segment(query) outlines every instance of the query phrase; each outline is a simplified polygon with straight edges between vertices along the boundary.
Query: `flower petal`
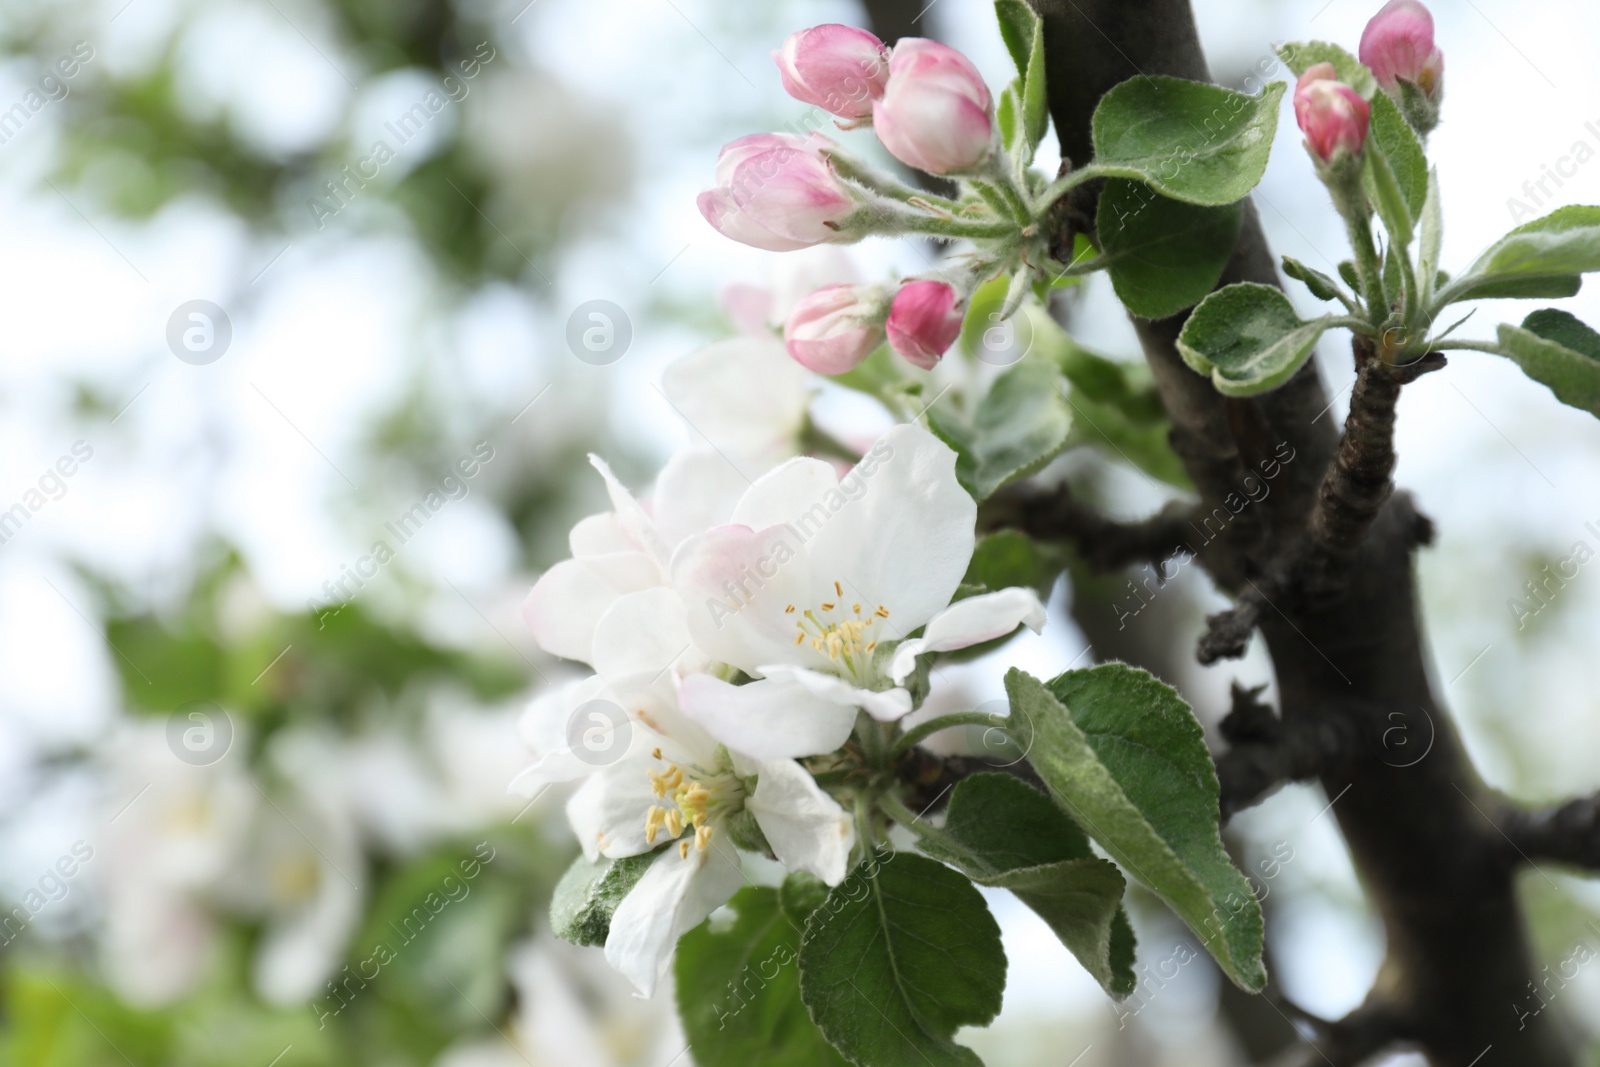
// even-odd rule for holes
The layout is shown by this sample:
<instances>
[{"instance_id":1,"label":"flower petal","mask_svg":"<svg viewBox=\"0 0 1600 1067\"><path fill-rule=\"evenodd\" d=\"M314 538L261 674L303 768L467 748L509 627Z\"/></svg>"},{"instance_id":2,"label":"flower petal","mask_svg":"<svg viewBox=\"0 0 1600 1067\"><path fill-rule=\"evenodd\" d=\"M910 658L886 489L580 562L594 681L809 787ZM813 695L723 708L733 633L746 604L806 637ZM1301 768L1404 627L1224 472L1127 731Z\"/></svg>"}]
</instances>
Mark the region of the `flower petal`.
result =
<instances>
[{"instance_id":1,"label":"flower petal","mask_svg":"<svg viewBox=\"0 0 1600 1067\"><path fill-rule=\"evenodd\" d=\"M849 856L855 840L854 822L838 803L820 788L813 777L793 760L772 760L761 763L756 790L746 802L778 860L790 869L808 871L832 886L842 881L849 869Z\"/></svg>"},{"instance_id":2,"label":"flower petal","mask_svg":"<svg viewBox=\"0 0 1600 1067\"><path fill-rule=\"evenodd\" d=\"M703 673L687 676L680 686L679 701L684 714L705 728L714 739L734 751L759 760L787 759L833 752L849 738L856 719L856 707L812 693L806 686L791 679L757 680L738 687Z\"/></svg>"},{"instance_id":3,"label":"flower petal","mask_svg":"<svg viewBox=\"0 0 1600 1067\"><path fill-rule=\"evenodd\" d=\"M763 663L789 660L797 650L812 654L810 646L795 646L795 615L785 611L788 605L808 602L812 584L807 559L793 532L783 526L759 531L740 525L717 527L683 543L674 555L670 569L673 583L688 610L688 629L699 649L713 658L751 672Z\"/></svg>"},{"instance_id":4,"label":"flower petal","mask_svg":"<svg viewBox=\"0 0 1600 1067\"><path fill-rule=\"evenodd\" d=\"M607 463L597 455L591 454L589 458L591 464L602 476L619 525L639 551L643 551L664 566L670 551L657 529L654 521L626 487L616 477Z\"/></svg>"},{"instance_id":5,"label":"flower petal","mask_svg":"<svg viewBox=\"0 0 1600 1067\"><path fill-rule=\"evenodd\" d=\"M810 507L820 507L825 493L838 489L839 477L832 464L811 457L797 457L789 460L763 475L749 486L733 510L730 522L759 530L791 524L803 519Z\"/></svg>"},{"instance_id":6,"label":"flower petal","mask_svg":"<svg viewBox=\"0 0 1600 1067\"><path fill-rule=\"evenodd\" d=\"M769 336L731 338L685 356L668 366L662 375L662 390L675 410L713 447L737 465L751 479L798 452L797 441L810 399L808 372L791 360L779 339Z\"/></svg>"},{"instance_id":7,"label":"flower petal","mask_svg":"<svg viewBox=\"0 0 1600 1067\"><path fill-rule=\"evenodd\" d=\"M568 820L587 858L593 862L601 857L618 858L640 854L651 850L655 846L645 840L645 827L649 809L657 800L644 763L633 759L625 759L587 779L569 799L566 810Z\"/></svg>"},{"instance_id":8,"label":"flower petal","mask_svg":"<svg viewBox=\"0 0 1600 1067\"><path fill-rule=\"evenodd\" d=\"M621 595L663 584L661 570L653 558L638 551L561 560L542 575L522 605L523 617L538 644L549 654L588 663L593 653L594 630L599 620Z\"/></svg>"},{"instance_id":9,"label":"flower petal","mask_svg":"<svg viewBox=\"0 0 1600 1067\"><path fill-rule=\"evenodd\" d=\"M594 630L592 663L598 674L610 678L631 674L663 671L686 656L701 662L705 658L695 651L689 634L683 601L671 587L661 586L619 596L597 623Z\"/></svg>"},{"instance_id":10,"label":"flower petal","mask_svg":"<svg viewBox=\"0 0 1600 1067\"><path fill-rule=\"evenodd\" d=\"M680 451L669 460L658 476L651 497L651 505L656 525L666 543L674 547L690 536L727 522L741 496L750 486L749 480L739 468L715 449L707 446L697 446Z\"/></svg>"},{"instance_id":11,"label":"flower petal","mask_svg":"<svg viewBox=\"0 0 1600 1067\"><path fill-rule=\"evenodd\" d=\"M895 721L909 713L912 707L910 695L906 690L899 688L877 691L857 687L835 675L786 664L773 664L760 667L761 673L771 680L782 680L796 683L813 696L831 703L864 710L880 721Z\"/></svg>"},{"instance_id":12,"label":"flower petal","mask_svg":"<svg viewBox=\"0 0 1600 1067\"><path fill-rule=\"evenodd\" d=\"M905 641L896 648L890 671L891 678L899 685L915 668L917 655L961 649L1009 634L1024 623L1037 634L1046 621L1046 610L1034 590L1021 587L1012 587L967 598L949 607L928 622L921 637Z\"/></svg>"},{"instance_id":13,"label":"flower petal","mask_svg":"<svg viewBox=\"0 0 1600 1067\"><path fill-rule=\"evenodd\" d=\"M631 981L641 996L650 997L667 967L678 940L731 898L742 884L742 873L733 854L714 848L702 851L690 848L686 857L675 846L664 849L613 913L605 948L607 962Z\"/></svg>"},{"instance_id":14,"label":"flower petal","mask_svg":"<svg viewBox=\"0 0 1600 1067\"><path fill-rule=\"evenodd\" d=\"M889 430L838 485L844 499L833 503L831 517L819 526L806 546L816 579L828 586L837 579L847 585L847 596L891 608L891 616L883 621L889 636L904 637L949 604L966 571L975 543L976 504L955 478L955 453L927 430L904 423Z\"/></svg>"}]
</instances>

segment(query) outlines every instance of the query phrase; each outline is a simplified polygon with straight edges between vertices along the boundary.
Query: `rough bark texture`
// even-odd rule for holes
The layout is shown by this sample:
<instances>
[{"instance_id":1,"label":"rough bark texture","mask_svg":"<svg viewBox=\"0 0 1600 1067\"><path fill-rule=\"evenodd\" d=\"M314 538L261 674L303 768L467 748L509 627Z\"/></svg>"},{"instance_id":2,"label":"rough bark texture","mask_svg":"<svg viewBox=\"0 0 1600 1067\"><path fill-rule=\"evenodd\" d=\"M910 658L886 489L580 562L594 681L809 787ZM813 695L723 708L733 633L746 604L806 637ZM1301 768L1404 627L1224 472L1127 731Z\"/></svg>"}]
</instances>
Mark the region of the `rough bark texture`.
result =
<instances>
[{"instance_id":1,"label":"rough bark texture","mask_svg":"<svg viewBox=\"0 0 1600 1067\"><path fill-rule=\"evenodd\" d=\"M1340 439L1330 418L1317 419L1329 401L1313 364L1275 392L1253 399L1226 399L1182 363L1173 344L1185 317L1134 322L1173 427L1173 444L1200 493L1202 512L1216 506L1284 445L1294 452L1268 501L1203 549L1199 560L1224 589L1247 594L1274 664L1282 703L1282 737L1338 739L1321 756L1283 752L1284 776L1317 774L1387 934L1387 959L1363 1009L1328 1028L1306 1062L1346 1067L1389 1047L1417 1046L1439 1067L1565 1067L1576 1059L1552 1011L1521 1023L1515 1010L1535 976L1515 882L1520 857L1488 814L1506 810L1481 782L1431 687L1416 602L1411 554L1419 539L1419 520L1403 495L1389 495L1387 467L1360 466L1360 528L1313 528L1312 515ZM1088 162L1090 117L1102 93L1127 78L1157 74L1210 80L1187 0L1032 0L1045 21L1051 110L1066 158ZM1221 284L1247 280L1278 285L1274 261L1252 207ZM1297 541L1314 553L1324 538L1338 544L1339 582L1310 596L1303 576L1283 561ZM1278 769L1258 766L1262 751L1235 759L1250 782L1236 785L1258 796ZM1084 187L1062 220L1090 218L1095 190ZM1359 466L1382 453L1346 442ZM1399 385L1374 378L1367 384L1380 395ZM1284 134L1277 150L1294 151L1293 135ZM1523 830L1536 839L1545 825L1535 822Z\"/></svg>"}]
</instances>

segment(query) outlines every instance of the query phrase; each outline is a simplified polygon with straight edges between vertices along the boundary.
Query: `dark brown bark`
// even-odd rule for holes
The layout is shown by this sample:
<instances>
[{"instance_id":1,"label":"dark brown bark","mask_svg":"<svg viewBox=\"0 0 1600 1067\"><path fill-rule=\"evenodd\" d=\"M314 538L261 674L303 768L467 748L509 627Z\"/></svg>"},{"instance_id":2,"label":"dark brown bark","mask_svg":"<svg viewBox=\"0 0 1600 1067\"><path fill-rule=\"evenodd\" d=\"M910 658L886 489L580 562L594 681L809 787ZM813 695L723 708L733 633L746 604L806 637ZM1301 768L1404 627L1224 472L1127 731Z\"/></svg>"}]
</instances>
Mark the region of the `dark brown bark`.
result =
<instances>
[{"instance_id":1,"label":"dark brown bark","mask_svg":"<svg viewBox=\"0 0 1600 1067\"><path fill-rule=\"evenodd\" d=\"M1286 445L1295 457L1267 501L1202 549L1199 559L1223 589L1249 593L1250 615L1265 639L1279 684L1284 736L1340 738L1314 765L1387 936L1387 959L1364 1008L1331 1028L1307 1062L1348 1067L1386 1048L1412 1044L1440 1067L1566 1067L1576 1059L1552 1012L1524 1022L1515 1011L1534 976L1526 928L1513 883L1519 858L1486 813L1503 810L1468 761L1453 724L1430 689L1410 553L1420 539L1418 518L1403 496L1388 494L1387 428L1356 423L1347 436L1354 494L1322 503L1328 521L1318 530L1311 519L1340 439L1322 413L1328 399L1312 363L1277 391L1251 399L1226 399L1182 363L1173 344L1185 317L1134 322L1173 429L1172 441L1208 510L1239 489L1257 466ZM1082 163L1090 160L1089 118L1102 93L1127 78L1158 74L1210 80L1187 0L1033 0L1045 21L1051 109L1065 156ZM1252 208L1221 284L1247 280L1278 285L1275 264ZM1301 553L1337 563L1338 583L1322 583L1310 597ZM1063 219L1092 218L1093 189L1085 186ZM1388 385L1374 377L1368 383L1381 401ZM1286 776L1312 769L1289 759Z\"/></svg>"}]
</instances>

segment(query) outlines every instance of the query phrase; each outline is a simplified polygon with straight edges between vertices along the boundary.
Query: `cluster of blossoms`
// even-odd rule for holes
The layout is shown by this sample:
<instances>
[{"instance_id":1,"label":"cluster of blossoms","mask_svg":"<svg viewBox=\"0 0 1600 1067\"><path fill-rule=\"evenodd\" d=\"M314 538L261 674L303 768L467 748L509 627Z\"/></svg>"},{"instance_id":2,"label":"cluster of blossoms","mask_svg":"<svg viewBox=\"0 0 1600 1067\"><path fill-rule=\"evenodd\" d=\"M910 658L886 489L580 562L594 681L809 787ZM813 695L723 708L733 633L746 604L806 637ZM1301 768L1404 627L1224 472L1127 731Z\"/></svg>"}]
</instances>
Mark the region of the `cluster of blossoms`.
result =
<instances>
[{"instance_id":1,"label":"cluster of blossoms","mask_svg":"<svg viewBox=\"0 0 1600 1067\"><path fill-rule=\"evenodd\" d=\"M656 854L611 917L606 958L644 994L651 994L679 937L728 900L744 881L740 851L758 853L836 886L866 848L874 793L891 787L864 753L882 755L902 719L920 702L919 659L1043 626L1044 608L1032 590L1006 589L955 600L975 546L976 503L955 478L955 454L924 428L900 424L881 436L849 470L819 458L794 455L733 494L701 450L689 449L670 460L647 500L636 499L598 458L593 461L609 492L612 510L582 520L571 532L572 557L549 569L530 593L523 611L537 641L550 653L589 665L594 674L534 700L522 730L538 759L512 786L529 797L555 782L580 782L567 805L568 818L590 862Z\"/></svg>"},{"instance_id":2,"label":"cluster of blossoms","mask_svg":"<svg viewBox=\"0 0 1600 1067\"><path fill-rule=\"evenodd\" d=\"M841 128L871 127L886 150L907 167L955 181L959 191L955 200L916 190L858 160L821 132L750 135L723 147L715 172L717 186L699 195L701 214L726 237L766 250L789 251L821 243L849 243L871 234L921 232L974 239L980 249L960 268L891 285L874 283L825 285L799 302L782 326L788 351L803 367L824 375L842 374L860 363L886 340L895 352L917 368L931 370L958 337L968 297L979 283L1013 266L1033 214L1021 165L1002 147L991 92L971 62L956 50L929 39L907 38L891 49L867 31L840 25L825 25L794 33L774 55L787 93L836 117Z\"/></svg>"}]
</instances>

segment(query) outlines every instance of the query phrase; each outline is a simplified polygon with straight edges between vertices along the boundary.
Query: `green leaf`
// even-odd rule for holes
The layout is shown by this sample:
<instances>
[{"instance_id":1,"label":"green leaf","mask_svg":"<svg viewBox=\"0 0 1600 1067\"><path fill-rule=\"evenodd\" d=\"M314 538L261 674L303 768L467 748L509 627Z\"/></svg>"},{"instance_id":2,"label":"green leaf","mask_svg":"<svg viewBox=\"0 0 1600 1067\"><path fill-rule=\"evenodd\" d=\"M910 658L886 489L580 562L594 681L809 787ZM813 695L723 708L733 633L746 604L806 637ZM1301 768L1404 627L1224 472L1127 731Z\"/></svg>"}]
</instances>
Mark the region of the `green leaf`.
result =
<instances>
[{"instance_id":1,"label":"green leaf","mask_svg":"<svg viewBox=\"0 0 1600 1067\"><path fill-rule=\"evenodd\" d=\"M1288 256L1282 256L1283 272L1288 276L1303 283L1313 296L1325 301L1338 299L1339 293L1338 286L1334 279L1325 274L1307 266L1301 262Z\"/></svg>"},{"instance_id":2,"label":"green leaf","mask_svg":"<svg viewBox=\"0 0 1600 1067\"><path fill-rule=\"evenodd\" d=\"M1499 342L1528 377L1545 385L1564 403L1600 417L1600 335L1570 314L1556 309L1543 309L1529 314L1520 328L1506 324L1499 327Z\"/></svg>"},{"instance_id":3,"label":"green leaf","mask_svg":"<svg viewBox=\"0 0 1600 1067\"><path fill-rule=\"evenodd\" d=\"M1138 77L1114 86L1101 100L1091 120L1095 153L1092 169L1098 174L1138 179L1167 196L1197 204L1222 205L1242 199L1259 182L1265 169L1276 127L1279 101L1285 87L1281 82L1269 85L1258 97L1207 84L1163 76Z\"/></svg>"},{"instance_id":4,"label":"green leaf","mask_svg":"<svg viewBox=\"0 0 1600 1067\"><path fill-rule=\"evenodd\" d=\"M1210 376L1219 392L1233 396L1255 395L1275 388L1290 378L1311 355L1318 339L1327 328L1327 320L1300 321L1287 297L1274 287L1253 283L1239 283L1222 288L1205 299L1188 318L1176 342L1180 353L1193 370Z\"/></svg>"},{"instance_id":5,"label":"green leaf","mask_svg":"<svg viewBox=\"0 0 1600 1067\"><path fill-rule=\"evenodd\" d=\"M825 900L830 889L822 880L807 872L797 871L788 874L779 888L779 900L789 917L802 928L806 920Z\"/></svg>"},{"instance_id":6,"label":"green leaf","mask_svg":"<svg viewBox=\"0 0 1600 1067\"><path fill-rule=\"evenodd\" d=\"M1447 302L1495 297L1558 297L1574 295L1581 284L1580 274L1600 269L1600 207L1569 206L1515 228L1486 250L1441 296Z\"/></svg>"},{"instance_id":7,"label":"green leaf","mask_svg":"<svg viewBox=\"0 0 1600 1067\"><path fill-rule=\"evenodd\" d=\"M1390 246L1405 251L1413 239L1413 213L1398 182L1394 171L1383 153L1367 152L1363 172L1363 184L1390 237Z\"/></svg>"},{"instance_id":8,"label":"green leaf","mask_svg":"<svg viewBox=\"0 0 1600 1067\"><path fill-rule=\"evenodd\" d=\"M1320 41L1288 42L1275 47L1278 55L1297 77L1310 67L1323 62L1332 63L1340 80L1355 89L1362 97L1370 100L1380 90L1373 73L1355 57L1338 45Z\"/></svg>"},{"instance_id":9,"label":"green leaf","mask_svg":"<svg viewBox=\"0 0 1600 1067\"><path fill-rule=\"evenodd\" d=\"M925 852L956 867L980 884L1009 889L1043 919L1108 993L1121 1000L1134 990L1134 935L1121 906L1125 883L1116 866L1094 855L1082 830L1042 793L1011 775L987 773L964 779L953 791L942 830L924 837L919 845Z\"/></svg>"},{"instance_id":10,"label":"green leaf","mask_svg":"<svg viewBox=\"0 0 1600 1067\"><path fill-rule=\"evenodd\" d=\"M1020 108L1019 100L1021 95L1018 89L1020 79L1013 81L999 97L996 110L997 123L1002 135L1003 146L1007 152L1012 152L1022 133L1018 116Z\"/></svg>"},{"instance_id":11,"label":"green leaf","mask_svg":"<svg viewBox=\"0 0 1600 1067\"><path fill-rule=\"evenodd\" d=\"M1029 151L1029 159L1045 135L1049 119L1048 108L1044 34L1040 20L1035 15L1030 54L1024 78L1024 89L1022 94L1024 127Z\"/></svg>"},{"instance_id":12,"label":"green leaf","mask_svg":"<svg viewBox=\"0 0 1600 1067\"><path fill-rule=\"evenodd\" d=\"M698 1067L745 1067L755 1063L783 1067L845 1067L846 1061L833 1049L810 1018L800 996L799 954L802 930L780 903L780 891L767 887L746 886L727 905L736 914L733 923L725 928L704 923L680 938L674 963L678 1010Z\"/></svg>"},{"instance_id":13,"label":"green leaf","mask_svg":"<svg viewBox=\"0 0 1600 1067\"><path fill-rule=\"evenodd\" d=\"M1300 42L1277 46L1278 54L1297 76L1311 66L1321 62L1332 63L1341 81L1355 89L1370 103L1369 144L1375 144L1389 163L1413 219L1419 217L1425 199L1428 169L1425 155L1416 134L1393 101L1381 91L1371 71L1345 50L1328 42Z\"/></svg>"},{"instance_id":14,"label":"green leaf","mask_svg":"<svg viewBox=\"0 0 1600 1067\"><path fill-rule=\"evenodd\" d=\"M1025 78L1028 72L1034 48L1034 38L1039 21L1037 16L1024 0L996 0L995 7L1002 38L1019 74Z\"/></svg>"},{"instance_id":15,"label":"green leaf","mask_svg":"<svg viewBox=\"0 0 1600 1067\"><path fill-rule=\"evenodd\" d=\"M1218 783L1199 723L1176 692L1145 672L1118 662L1063 674L1047 685L1014 668L1005 676L1012 716L1025 718L1032 731L1029 759L1055 800L1133 877L1161 896L1192 929L1231 980L1246 990L1259 991L1267 981L1262 961L1262 919L1259 904L1243 874L1230 861L1219 834Z\"/></svg>"},{"instance_id":16,"label":"green leaf","mask_svg":"<svg viewBox=\"0 0 1600 1067\"><path fill-rule=\"evenodd\" d=\"M957 474L960 481L980 503L1006 483L1037 471L1064 447L1071 424L1071 414L1061 394L1059 380L1053 366L1041 359L1024 359L997 378L969 418L950 413L935 405L928 413L931 429L958 453Z\"/></svg>"},{"instance_id":17,"label":"green leaf","mask_svg":"<svg viewBox=\"0 0 1600 1067\"><path fill-rule=\"evenodd\" d=\"M611 916L627 894L643 875L655 858L656 851L635 856L592 863L581 855L575 859L554 890L550 908L552 932L563 939L583 946L603 945L609 932Z\"/></svg>"},{"instance_id":18,"label":"green leaf","mask_svg":"<svg viewBox=\"0 0 1600 1067\"><path fill-rule=\"evenodd\" d=\"M981 538L977 543L963 582L984 586L991 591L1017 586L1032 588L1046 601L1065 564L1058 550L1042 545L1016 529L1002 529Z\"/></svg>"},{"instance_id":19,"label":"green leaf","mask_svg":"<svg viewBox=\"0 0 1600 1067\"><path fill-rule=\"evenodd\" d=\"M1436 170L1430 169L1427 182L1427 191L1420 219L1420 241L1417 273L1420 287L1424 290L1422 294L1421 306L1426 307L1431 303L1434 280L1438 268L1442 242L1442 210Z\"/></svg>"},{"instance_id":20,"label":"green leaf","mask_svg":"<svg viewBox=\"0 0 1600 1067\"><path fill-rule=\"evenodd\" d=\"M1104 262L1118 296L1131 313L1145 318L1158 319L1174 315L1200 301L1214 288L1233 251L1242 221L1242 203L1212 207L1183 202L1159 195L1142 183L1114 177L1107 181L1099 199L1096 228Z\"/></svg>"},{"instance_id":21,"label":"green leaf","mask_svg":"<svg viewBox=\"0 0 1600 1067\"><path fill-rule=\"evenodd\" d=\"M1170 423L1164 419L1154 422L1131 419L1121 407L1095 401L1075 390L1067 399L1074 412L1073 430L1067 446L1087 445L1097 448L1109 459L1119 459L1159 480L1185 491L1192 491L1194 487L1170 443Z\"/></svg>"},{"instance_id":22,"label":"green leaf","mask_svg":"<svg viewBox=\"0 0 1600 1067\"><path fill-rule=\"evenodd\" d=\"M1353 292L1360 293L1361 289L1361 281L1352 261L1346 260L1338 262L1337 269L1339 276Z\"/></svg>"},{"instance_id":23,"label":"green leaf","mask_svg":"<svg viewBox=\"0 0 1600 1067\"><path fill-rule=\"evenodd\" d=\"M959 1027L987 1025L1000 1010L1007 964L998 927L979 893L965 877L939 863L911 853L897 852L858 867L809 918L799 954L801 996L824 1036L857 1067L981 1067L979 1056L952 1039Z\"/></svg>"}]
</instances>

